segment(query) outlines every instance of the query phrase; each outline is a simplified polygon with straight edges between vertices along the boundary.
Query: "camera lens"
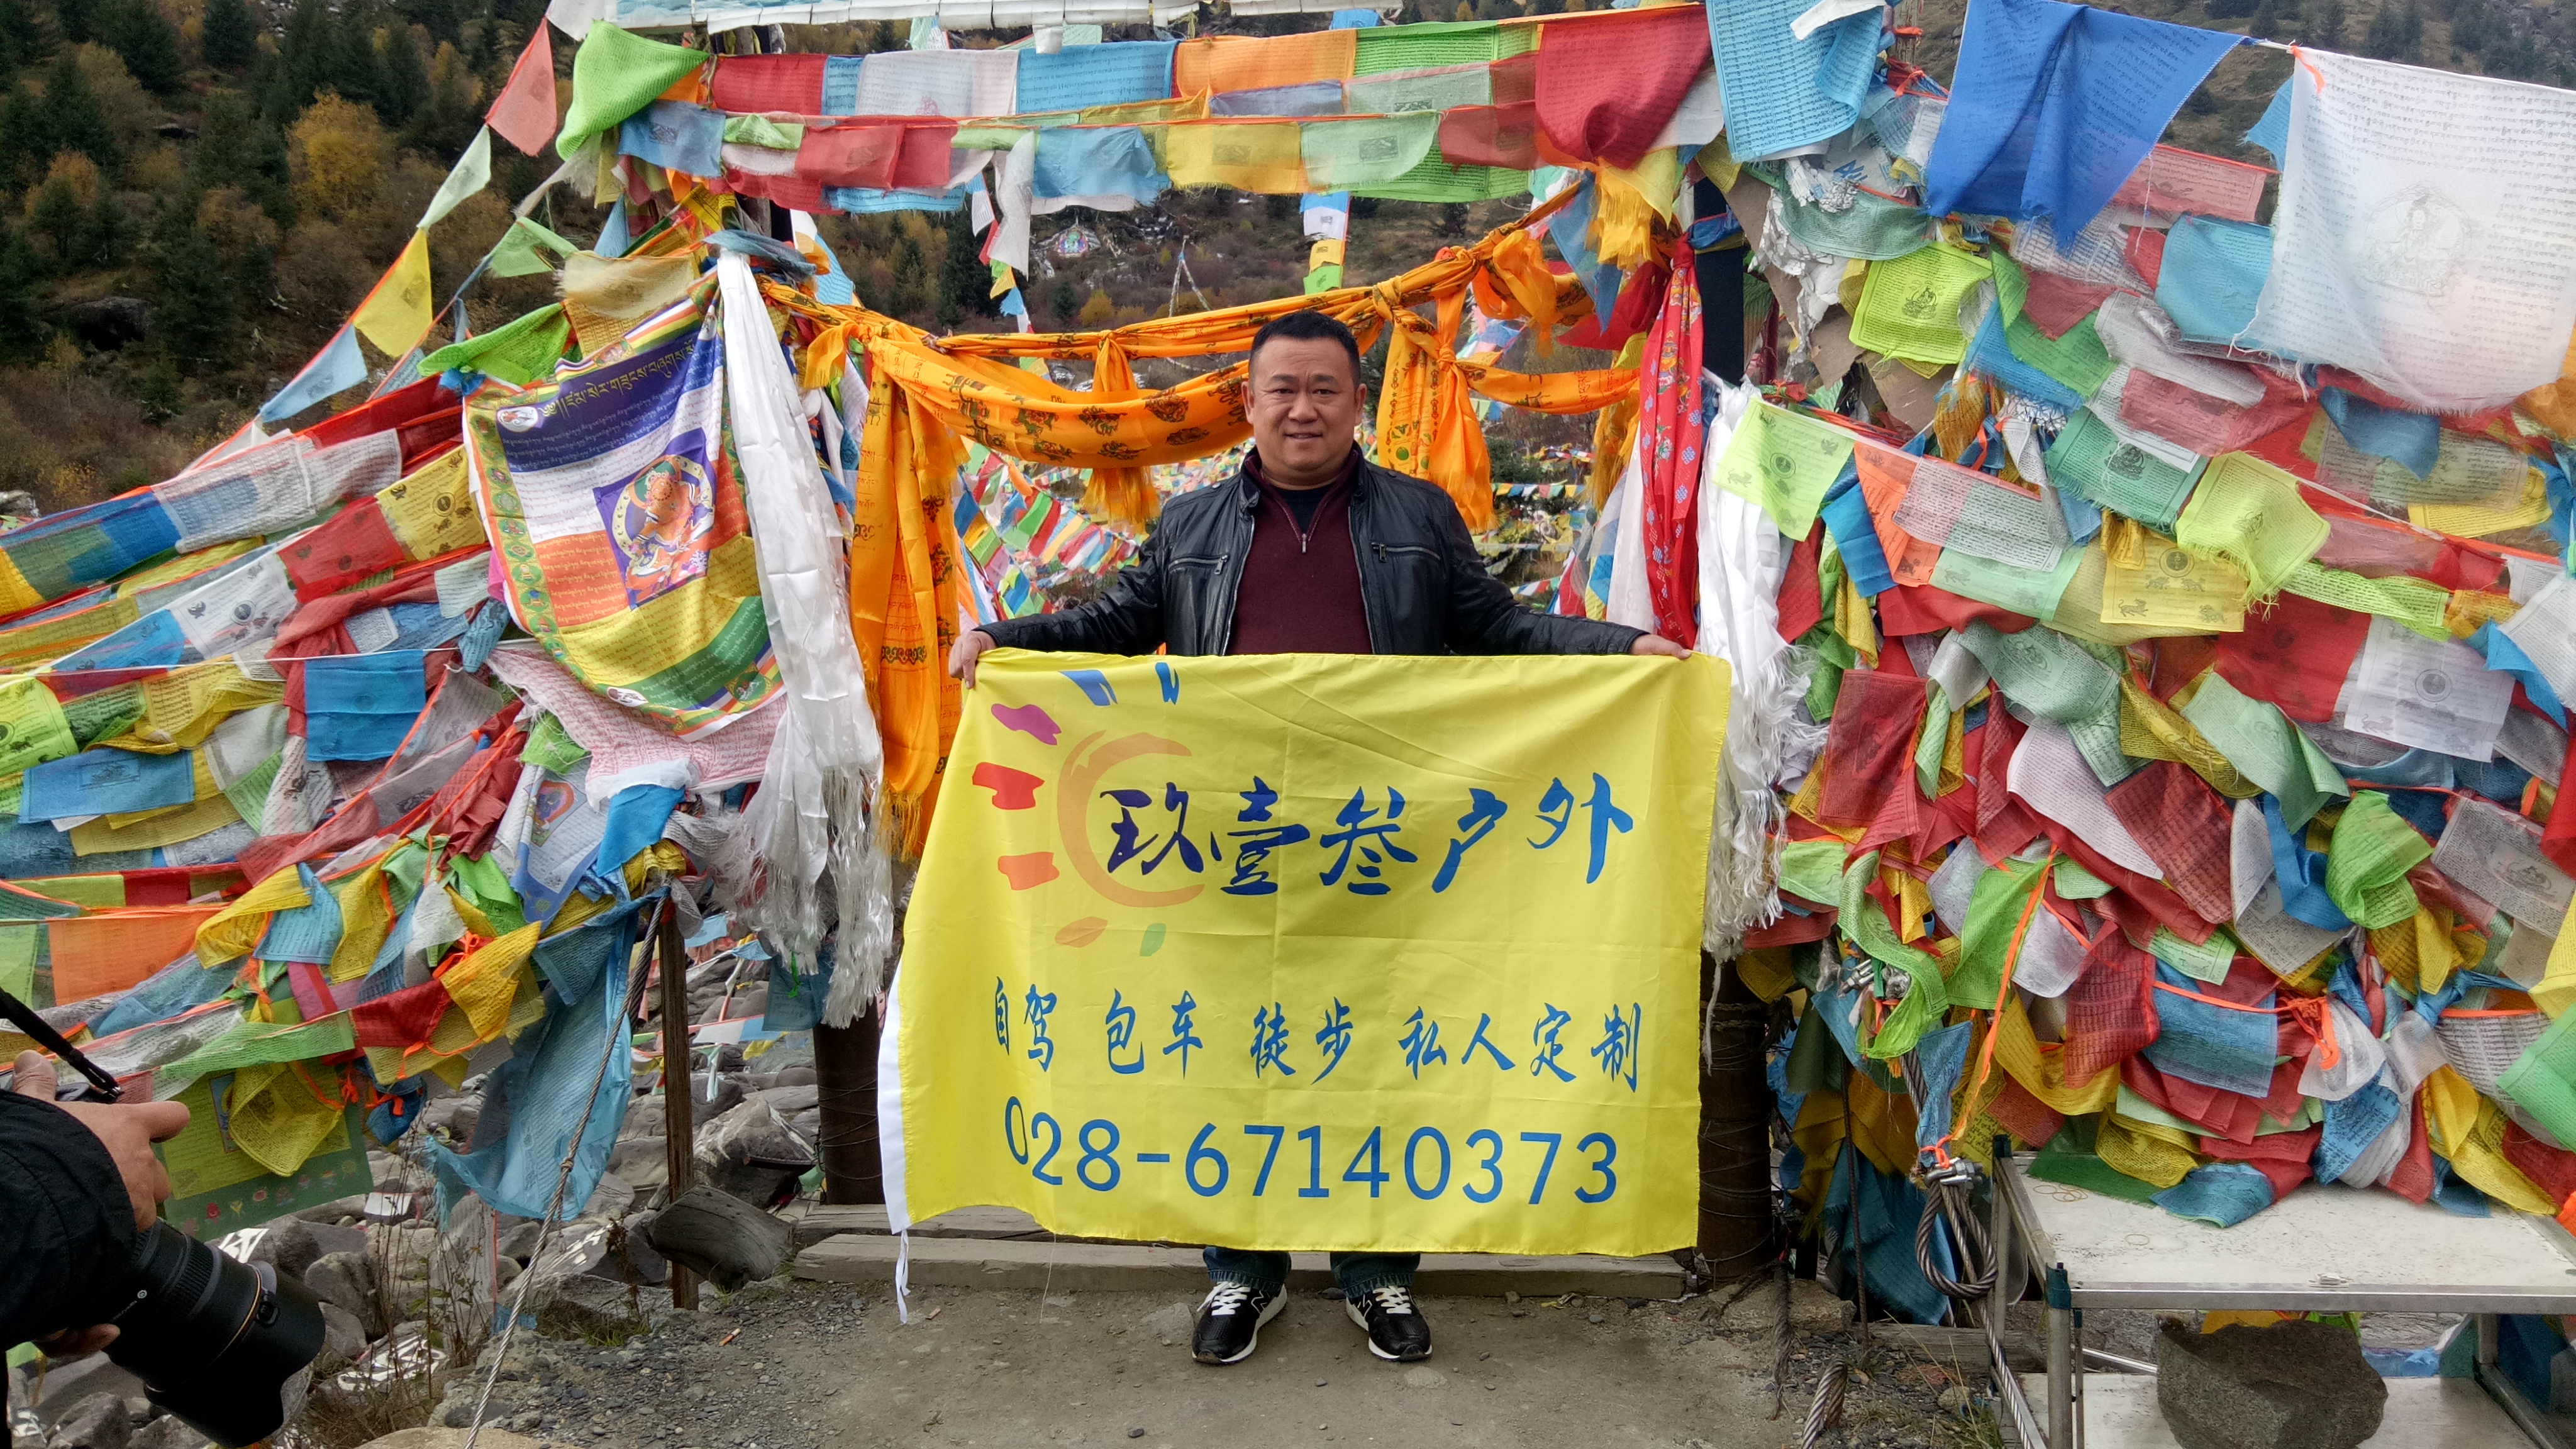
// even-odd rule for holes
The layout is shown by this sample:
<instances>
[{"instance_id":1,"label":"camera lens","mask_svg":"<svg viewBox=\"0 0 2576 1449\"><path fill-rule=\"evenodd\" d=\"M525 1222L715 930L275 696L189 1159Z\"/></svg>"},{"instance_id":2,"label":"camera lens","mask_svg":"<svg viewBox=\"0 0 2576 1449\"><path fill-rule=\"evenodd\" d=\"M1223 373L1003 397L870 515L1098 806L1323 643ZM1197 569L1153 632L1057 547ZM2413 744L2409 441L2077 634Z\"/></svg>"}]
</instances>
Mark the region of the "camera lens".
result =
<instances>
[{"instance_id":1,"label":"camera lens","mask_svg":"<svg viewBox=\"0 0 2576 1449\"><path fill-rule=\"evenodd\" d=\"M301 1281L278 1278L272 1265L239 1263L162 1221L140 1236L128 1262L121 1309L111 1318L120 1331L107 1356L145 1381L149 1399L229 1449L239 1449L274 1435L289 1414L289 1394L301 1401L302 1375L322 1346L324 1326L317 1302Z\"/></svg>"}]
</instances>

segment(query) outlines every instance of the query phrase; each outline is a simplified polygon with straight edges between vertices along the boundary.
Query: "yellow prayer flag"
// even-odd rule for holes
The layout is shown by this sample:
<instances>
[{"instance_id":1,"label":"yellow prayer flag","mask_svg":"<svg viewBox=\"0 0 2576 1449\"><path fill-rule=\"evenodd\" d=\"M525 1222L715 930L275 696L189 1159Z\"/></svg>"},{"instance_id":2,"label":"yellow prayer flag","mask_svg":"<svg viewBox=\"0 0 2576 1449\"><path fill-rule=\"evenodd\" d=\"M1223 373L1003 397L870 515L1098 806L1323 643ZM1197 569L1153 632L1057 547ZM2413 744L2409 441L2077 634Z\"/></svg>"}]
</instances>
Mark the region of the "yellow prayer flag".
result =
<instances>
[{"instance_id":1,"label":"yellow prayer flag","mask_svg":"<svg viewBox=\"0 0 2576 1449\"><path fill-rule=\"evenodd\" d=\"M355 312L350 320L357 331L383 352L399 359L426 335L432 321L430 259L426 231L417 231L400 256Z\"/></svg>"}]
</instances>

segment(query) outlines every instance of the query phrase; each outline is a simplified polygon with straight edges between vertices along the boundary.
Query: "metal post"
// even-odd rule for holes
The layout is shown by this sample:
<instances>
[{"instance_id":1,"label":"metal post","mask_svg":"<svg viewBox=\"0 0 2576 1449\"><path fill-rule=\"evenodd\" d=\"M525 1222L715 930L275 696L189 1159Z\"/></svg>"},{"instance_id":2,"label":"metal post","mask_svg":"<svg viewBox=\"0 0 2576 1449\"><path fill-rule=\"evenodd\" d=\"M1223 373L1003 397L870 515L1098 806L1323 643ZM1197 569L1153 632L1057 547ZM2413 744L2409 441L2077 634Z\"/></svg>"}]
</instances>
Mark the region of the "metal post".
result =
<instances>
[{"instance_id":1,"label":"metal post","mask_svg":"<svg viewBox=\"0 0 2576 1449\"><path fill-rule=\"evenodd\" d=\"M1993 1156L1994 1170L1990 1177L1990 1234L1994 1279L1983 1309L1984 1322L1999 1335L2007 1324L2007 1309L2016 1298L2023 1279L2015 1236L2015 1222L2010 1203L2010 1190L2004 1178L2009 1160L2007 1140L1999 1138Z\"/></svg>"},{"instance_id":2,"label":"metal post","mask_svg":"<svg viewBox=\"0 0 2576 1449\"><path fill-rule=\"evenodd\" d=\"M882 1032L882 1018L872 1005L847 1027L816 1026L813 1034L818 1090L818 1143L824 1176L823 1199L828 1204L880 1204L885 1201L877 1113L877 1062Z\"/></svg>"},{"instance_id":3,"label":"metal post","mask_svg":"<svg viewBox=\"0 0 2576 1449\"><path fill-rule=\"evenodd\" d=\"M1775 1110L1765 1071L1765 1035L1769 1010L1743 982L1740 973L1723 968L1703 951L1700 991L1708 1013L1708 1047L1700 1076L1698 1247L1707 1272L1716 1281L1737 1279L1769 1269L1777 1258L1776 1223L1771 1194L1769 1125Z\"/></svg>"},{"instance_id":4,"label":"metal post","mask_svg":"<svg viewBox=\"0 0 2576 1449\"><path fill-rule=\"evenodd\" d=\"M688 964L675 912L667 907L662 911L657 943L661 976L660 1006L664 1089L667 1184L665 1201L674 1201L692 1185L694 1146L691 1053L686 978ZM675 1262L670 1265L670 1290L675 1308L693 1309L698 1305L694 1272Z\"/></svg>"},{"instance_id":5,"label":"metal post","mask_svg":"<svg viewBox=\"0 0 2576 1449\"><path fill-rule=\"evenodd\" d=\"M2063 1264L2050 1267L2047 1278L2046 1341L2048 1384L2048 1433L2051 1449L2070 1449L2075 1442L2074 1360L2076 1355L2074 1320Z\"/></svg>"}]
</instances>

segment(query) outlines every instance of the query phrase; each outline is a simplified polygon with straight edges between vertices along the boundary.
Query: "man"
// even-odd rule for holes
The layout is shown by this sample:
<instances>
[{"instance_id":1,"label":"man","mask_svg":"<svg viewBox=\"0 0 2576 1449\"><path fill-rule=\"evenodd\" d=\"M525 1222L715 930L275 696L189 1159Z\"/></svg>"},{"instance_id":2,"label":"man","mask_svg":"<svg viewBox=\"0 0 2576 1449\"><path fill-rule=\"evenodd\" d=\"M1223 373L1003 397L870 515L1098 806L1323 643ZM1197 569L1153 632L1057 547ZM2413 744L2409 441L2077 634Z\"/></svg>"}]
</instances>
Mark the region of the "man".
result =
<instances>
[{"instance_id":1,"label":"man","mask_svg":"<svg viewBox=\"0 0 2576 1449\"><path fill-rule=\"evenodd\" d=\"M33 1340L51 1357L74 1358L104 1349L119 1333L106 1319L122 1305L107 1296L139 1233L151 1227L172 1183L151 1144L177 1136L190 1114L182 1103L56 1104L57 1073L49 1060L30 1050L17 1056L10 1091L0 1092L0 1224L6 1269L0 1269L0 1343ZM0 1380L0 1425L6 1425L5 1380Z\"/></svg>"},{"instance_id":2,"label":"man","mask_svg":"<svg viewBox=\"0 0 2576 1449\"><path fill-rule=\"evenodd\" d=\"M1522 608L1485 570L1454 502L1436 486L1365 463L1353 442L1363 403L1356 339L1344 324L1313 312L1295 312L1270 322L1256 334L1248 363L1254 448L1234 481L1177 498L1168 506L1139 559L1096 601L1067 611L996 623L964 633L951 652L950 671L972 688L977 657L995 647L1130 654L1375 653L1615 653L1687 657L1680 645L1631 628ZM1204 1251L1213 1286L1199 1309L1192 1354L1203 1364L1235 1364L1253 1353L1259 1329L1283 1309L1289 1254L1210 1247ZM1366 1331L1373 1354L1394 1362L1428 1358L1431 1335L1408 1291L1419 1254L1335 1253L1331 1262L1351 1319Z\"/></svg>"}]
</instances>

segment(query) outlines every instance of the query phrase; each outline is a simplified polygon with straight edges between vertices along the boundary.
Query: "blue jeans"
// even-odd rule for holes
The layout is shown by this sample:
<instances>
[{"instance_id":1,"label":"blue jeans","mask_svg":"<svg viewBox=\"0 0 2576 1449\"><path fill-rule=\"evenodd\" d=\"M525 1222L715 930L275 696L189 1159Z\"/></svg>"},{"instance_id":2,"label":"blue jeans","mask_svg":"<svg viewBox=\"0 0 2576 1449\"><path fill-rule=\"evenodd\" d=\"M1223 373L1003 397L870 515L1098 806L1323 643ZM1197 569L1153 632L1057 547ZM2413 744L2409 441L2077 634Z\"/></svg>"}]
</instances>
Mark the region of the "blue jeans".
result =
<instances>
[{"instance_id":1,"label":"blue jeans","mask_svg":"<svg viewBox=\"0 0 2576 1449\"><path fill-rule=\"evenodd\" d=\"M1347 1298L1381 1287L1409 1287L1420 1262L1419 1253L1332 1253L1329 1258L1337 1283ZM1285 1287L1290 1272L1290 1255L1285 1252L1235 1249L1209 1246L1202 1251L1211 1280L1242 1282L1274 1295Z\"/></svg>"}]
</instances>

